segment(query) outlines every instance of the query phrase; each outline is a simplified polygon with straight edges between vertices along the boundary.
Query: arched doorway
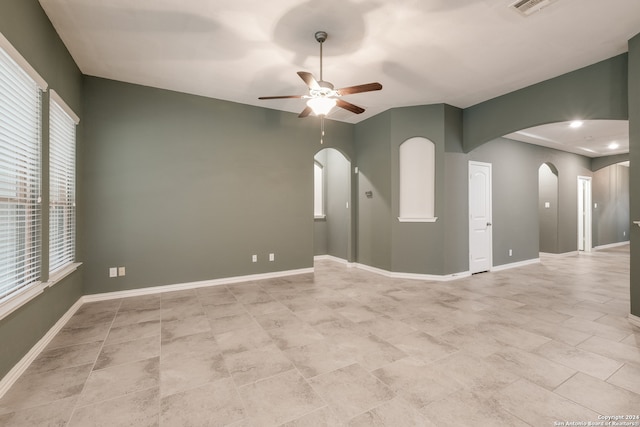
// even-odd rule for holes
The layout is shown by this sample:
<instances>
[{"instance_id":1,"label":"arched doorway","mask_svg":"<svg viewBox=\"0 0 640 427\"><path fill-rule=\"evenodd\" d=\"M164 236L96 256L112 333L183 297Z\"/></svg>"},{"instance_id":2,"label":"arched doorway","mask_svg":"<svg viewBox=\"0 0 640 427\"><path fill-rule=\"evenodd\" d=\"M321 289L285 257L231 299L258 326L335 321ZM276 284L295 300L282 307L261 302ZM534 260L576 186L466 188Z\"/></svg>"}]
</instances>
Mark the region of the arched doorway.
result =
<instances>
[{"instance_id":1,"label":"arched doorway","mask_svg":"<svg viewBox=\"0 0 640 427\"><path fill-rule=\"evenodd\" d=\"M314 157L314 256L319 257L326 256L346 261L350 261L349 257L351 242L351 163L340 151L332 148L325 148L318 152Z\"/></svg>"},{"instance_id":2,"label":"arched doorway","mask_svg":"<svg viewBox=\"0 0 640 427\"><path fill-rule=\"evenodd\" d=\"M555 254L559 252L558 237L558 208L559 204L558 195L558 170L552 163L545 163L540 166L538 173L538 190L539 234L539 251L545 253L551 253Z\"/></svg>"}]
</instances>

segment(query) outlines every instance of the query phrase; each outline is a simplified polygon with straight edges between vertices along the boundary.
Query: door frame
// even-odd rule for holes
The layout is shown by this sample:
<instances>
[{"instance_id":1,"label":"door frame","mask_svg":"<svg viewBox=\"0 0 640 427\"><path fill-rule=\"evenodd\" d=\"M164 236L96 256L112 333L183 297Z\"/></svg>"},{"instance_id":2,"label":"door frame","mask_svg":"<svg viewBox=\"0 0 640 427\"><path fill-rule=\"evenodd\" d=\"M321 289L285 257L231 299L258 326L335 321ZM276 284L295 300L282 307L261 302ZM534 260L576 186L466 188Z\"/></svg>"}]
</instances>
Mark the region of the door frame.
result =
<instances>
[{"instance_id":1,"label":"door frame","mask_svg":"<svg viewBox=\"0 0 640 427\"><path fill-rule=\"evenodd\" d=\"M490 163L469 160L468 165L468 198L469 220L468 226L469 236L469 272L472 274L484 271L489 271L493 268L493 230L492 225L493 217L492 194L492 164ZM488 255L489 266L487 270L482 269L477 271L472 271L472 255L471 251L472 247L471 242L473 230L473 224L471 210L471 188L470 184L472 177L471 172L471 168L473 165L477 166L488 167L489 184L487 188L489 203L488 202L489 218L487 227L490 227L491 238L489 242Z\"/></svg>"},{"instance_id":2,"label":"door frame","mask_svg":"<svg viewBox=\"0 0 640 427\"><path fill-rule=\"evenodd\" d=\"M577 176L578 188L577 193L578 201L577 218L578 222L577 239L577 247L578 251L582 251L587 253L592 251L592 177L586 176ZM581 250L581 243L583 247Z\"/></svg>"}]
</instances>

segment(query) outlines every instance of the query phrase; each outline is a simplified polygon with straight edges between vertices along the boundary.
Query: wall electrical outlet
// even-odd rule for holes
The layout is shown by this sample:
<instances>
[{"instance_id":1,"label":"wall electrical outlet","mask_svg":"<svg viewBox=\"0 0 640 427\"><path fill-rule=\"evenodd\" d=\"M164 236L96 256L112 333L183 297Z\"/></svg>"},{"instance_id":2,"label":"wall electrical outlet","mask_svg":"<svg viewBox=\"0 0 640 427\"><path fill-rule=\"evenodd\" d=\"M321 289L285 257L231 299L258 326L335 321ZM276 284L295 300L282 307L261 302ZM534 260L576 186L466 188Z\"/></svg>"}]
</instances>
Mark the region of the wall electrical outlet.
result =
<instances>
[{"instance_id":1,"label":"wall electrical outlet","mask_svg":"<svg viewBox=\"0 0 640 427\"><path fill-rule=\"evenodd\" d=\"M255 263L256 263L258 259L257 257L258 256L254 254L253 256L252 254L252 262Z\"/></svg>"},{"instance_id":2,"label":"wall electrical outlet","mask_svg":"<svg viewBox=\"0 0 640 427\"><path fill-rule=\"evenodd\" d=\"M126 275L126 271L124 266L120 267L118 267L118 276L124 276Z\"/></svg>"},{"instance_id":3,"label":"wall electrical outlet","mask_svg":"<svg viewBox=\"0 0 640 427\"><path fill-rule=\"evenodd\" d=\"M275 262L275 255L274 253L270 253L269 256L269 261L273 262L274 260Z\"/></svg>"},{"instance_id":4,"label":"wall electrical outlet","mask_svg":"<svg viewBox=\"0 0 640 427\"><path fill-rule=\"evenodd\" d=\"M118 275L117 267L111 267L113 268L109 268L109 276L110 278L117 277Z\"/></svg>"},{"instance_id":5,"label":"wall electrical outlet","mask_svg":"<svg viewBox=\"0 0 640 427\"><path fill-rule=\"evenodd\" d=\"M509 256L510 258L513 254L513 253L512 249L509 249Z\"/></svg>"}]
</instances>

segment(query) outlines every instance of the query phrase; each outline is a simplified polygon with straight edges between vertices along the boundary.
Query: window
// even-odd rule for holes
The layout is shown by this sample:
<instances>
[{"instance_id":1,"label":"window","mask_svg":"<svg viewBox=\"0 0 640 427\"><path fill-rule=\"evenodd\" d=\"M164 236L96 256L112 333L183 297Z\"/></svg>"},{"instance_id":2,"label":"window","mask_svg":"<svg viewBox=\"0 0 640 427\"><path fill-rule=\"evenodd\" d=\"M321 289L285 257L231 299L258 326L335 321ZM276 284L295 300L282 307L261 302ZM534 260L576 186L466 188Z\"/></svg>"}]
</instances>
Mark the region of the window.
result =
<instances>
[{"instance_id":1,"label":"window","mask_svg":"<svg viewBox=\"0 0 640 427\"><path fill-rule=\"evenodd\" d=\"M75 183L76 179L75 166L76 126L79 120L54 91L50 90L50 135L49 144L50 150L49 169L50 183L50 195L49 266L49 271L53 272L73 262L75 255L75 240L76 220L75 209Z\"/></svg>"},{"instance_id":2,"label":"window","mask_svg":"<svg viewBox=\"0 0 640 427\"><path fill-rule=\"evenodd\" d=\"M436 222L435 213L435 146L433 142L425 138L415 137L407 140L399 146L399 181L400 191L399 222Z\"/></svg>"},{"instance_id":3,"label":"window","mask_svg":"<svg viewBox=\"0 0 640 427\"><path fill-rule=\"evenodd\" d=\"M0 302L17 291L39 282L41 263L41 208L40 204L41 120L41 89L46 89L46 85L33 69L25 65L25 61L10 45L0 34Z\"/></svg>"},{"instance_id":4,"label":"window","mask_svg":"<svg viewBox=\"0 0 640 427\"><path fill-rule=\"evenodd\" d=\"M324 174L323 167L317 160L314 164L314 218L325 218L324 201Z\"/></svg>"}]
</instances>

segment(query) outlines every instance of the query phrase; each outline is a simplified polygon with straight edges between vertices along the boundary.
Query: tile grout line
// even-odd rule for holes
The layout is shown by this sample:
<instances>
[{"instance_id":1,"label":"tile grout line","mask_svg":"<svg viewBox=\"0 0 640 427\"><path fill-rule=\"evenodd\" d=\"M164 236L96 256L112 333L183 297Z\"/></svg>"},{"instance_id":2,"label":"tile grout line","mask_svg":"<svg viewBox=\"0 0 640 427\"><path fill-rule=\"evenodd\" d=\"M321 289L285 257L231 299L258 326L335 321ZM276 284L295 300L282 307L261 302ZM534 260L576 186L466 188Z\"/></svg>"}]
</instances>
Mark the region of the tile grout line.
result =
<instances>
[{"instance_id":1,"label":"tile grout line","mask_svg":"<svg viewBox=\"0 0 640 427\"><path fill-rule=\"evenodd\" d=\"M67 421L66 425L69 425L75 414L78 409L83 408L78 406L82 394L86 387L88 381L94 371L95 365L101 354L104 347L106 341L110 333L118 313L122 304L122 300L121 298L115 311L113 318L105 336L93 362L92 367L86 379L85 380L82 388L78 394L78 398L74 405L73 409Z\"/></svg>"}]
</instances>

